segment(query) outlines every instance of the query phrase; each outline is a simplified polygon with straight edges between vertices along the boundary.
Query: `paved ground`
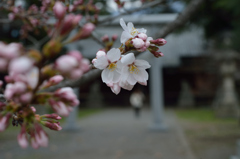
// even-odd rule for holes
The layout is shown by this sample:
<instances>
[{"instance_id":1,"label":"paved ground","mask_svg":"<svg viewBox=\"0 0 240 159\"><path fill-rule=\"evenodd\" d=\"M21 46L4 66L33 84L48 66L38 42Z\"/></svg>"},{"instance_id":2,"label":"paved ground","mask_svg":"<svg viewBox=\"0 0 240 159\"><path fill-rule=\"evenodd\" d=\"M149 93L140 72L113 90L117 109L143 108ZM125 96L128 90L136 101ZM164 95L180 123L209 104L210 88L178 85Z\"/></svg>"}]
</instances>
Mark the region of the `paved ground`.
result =
<instances>
[{"instance_id":1,"label":"paved ground","mask_svg":"<svg viewBox=\"0 0 240 159\"><path fill-rule=\"evenodd\" d=\"M80 128L78 131L73 131L49 132L50 138L49 148L41 148L37 150L30 148L23 150L17 145L16 136L8 134L4 138L0 137L0 159L48 159L46 158L55 159L195 159L186 141L181 128L178 123L175 116L172 112L166 112L166 118L165 122L168 127L168 131L162 132L152 131L148 128L151 123L151 115L148 110L144 110L140 118L136 120L131 109L110 109L78 121L77 123Z\"/></svg>"}]
</instances>

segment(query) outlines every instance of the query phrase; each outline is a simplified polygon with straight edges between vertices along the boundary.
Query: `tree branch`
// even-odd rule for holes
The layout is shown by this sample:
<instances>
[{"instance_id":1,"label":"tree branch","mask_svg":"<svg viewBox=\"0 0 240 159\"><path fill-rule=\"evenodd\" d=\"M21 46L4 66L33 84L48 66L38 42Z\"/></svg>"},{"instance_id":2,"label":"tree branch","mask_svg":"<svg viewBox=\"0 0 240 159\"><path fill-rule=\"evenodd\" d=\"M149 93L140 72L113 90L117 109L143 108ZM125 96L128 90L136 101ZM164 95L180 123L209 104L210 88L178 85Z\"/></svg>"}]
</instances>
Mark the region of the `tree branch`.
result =
<instances>
[{"instance_id":1,"label":"tree branch","mask_svg":"<svg viewBox=\"0 0 240 159\"><path fill-rule=\"evenodd\" d=\"M204 1L205 0L192 0L187 6L183 12L179 14L179 16L172 22L164 26L163 30L162 28L161 31L155 36L163 38L165 37L172 32L177 28L183 26L191 17L192 16L196 13L198 9Z\"/></svg>"},{"instance_id":2,"label":"tree branch","mask_svg":"<svg viewBox=\"0 0 240 159\"><path fill-rule=\"evenodd\" d=\"M157 36L160 37L165 37L177 28L185 24L196 11L197 13L197 10L204 1L205 0L192 0L188 6L185 9L176 19L165 26ZM42 91L53 91L59 88L66 87L79 87L88 83L88 81L93 80L98 77L100 76L101 70L92 70L82 76L81 78L75 81L64 81L57 85L44 90Z\"/></svg>"},{"instance_id":3,"label":"tree branch","mask_svg":"<svg viewBox=\"0 0 240 159\"><path fill-rule=\"evenodd\" d=\"M141 10L152 7L159 5L166 2L166 0L156 0L158 1L154 1L147 4L145 4L141 7L131 10L126 10L128 11L118 14L120 15L112 16L108 17L102 20L98 21L98 25L100 25L104 23L109 22L115 19L124 15L127 15Z\"/></svg>"}]
</instances>

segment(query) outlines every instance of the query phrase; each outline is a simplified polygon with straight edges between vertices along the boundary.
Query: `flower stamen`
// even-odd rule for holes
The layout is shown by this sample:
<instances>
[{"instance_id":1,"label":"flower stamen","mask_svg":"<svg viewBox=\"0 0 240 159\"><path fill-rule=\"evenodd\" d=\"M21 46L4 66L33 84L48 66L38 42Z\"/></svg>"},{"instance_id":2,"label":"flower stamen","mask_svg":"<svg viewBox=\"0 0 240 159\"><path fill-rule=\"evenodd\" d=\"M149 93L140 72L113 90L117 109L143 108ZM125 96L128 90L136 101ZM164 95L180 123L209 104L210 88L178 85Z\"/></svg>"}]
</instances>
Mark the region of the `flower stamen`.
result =
<instances>
[{"instance_id":1,"label":"flower stamen","mask_svg":"<svg viewBox=\"0 0 240 159\"><path fill-rule=\"evenodd\" d=\"M131 35L133 36L137 33L138 33L137 29L133 27L132 26Z\"/></svg>"},{"instance_id":2,"label":"flower stamen","mask_svg":"<svg viewBox=\"0 0 240 159\"><path fill-rule=\"evenodd\" d=\"M117 64L115 63L110 63L108 67L108 68L111 72L115 70L117 68Z\"/></svg>"},{"instance_id":3,"label":"flower stamen","mask_svg":"<svg viewBox=\"0 0 240 159\"><path fill-rule=\"evenodd\" d=\"M131 74L135 73L133 74L138 74L139 73L139 69L134 65L130 65L129 67L129 71Z\"/></svg>"}]
</instances>

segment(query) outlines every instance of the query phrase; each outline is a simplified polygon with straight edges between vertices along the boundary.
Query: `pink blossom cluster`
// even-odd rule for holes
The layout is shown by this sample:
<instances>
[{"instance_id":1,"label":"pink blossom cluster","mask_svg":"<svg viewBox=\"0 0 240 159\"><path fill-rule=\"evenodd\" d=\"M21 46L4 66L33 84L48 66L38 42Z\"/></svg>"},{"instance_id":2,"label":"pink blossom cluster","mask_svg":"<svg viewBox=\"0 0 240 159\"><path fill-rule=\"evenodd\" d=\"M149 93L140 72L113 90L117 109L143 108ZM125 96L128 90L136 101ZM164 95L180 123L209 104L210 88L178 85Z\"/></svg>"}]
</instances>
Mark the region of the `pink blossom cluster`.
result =
<instances>
[{"instance_id":1,"label":"pink blossom cluster","mask_svg":"<svg viewBox=\"0 0 240 159\"><path fill-rule=\"evenodd\" d=\"M62 56L64 46L69 43L81 40L90 37L97 24L99 11L93 1L73 0L70 4L64 3L65 1L42 0L42 6L40 7L33 5L26 10L20 6L14 6L14 3L9 2L6 10L10 11L9 18L11 20L19 19L23 21L23 25L21 31L23 37L27 37L29 32L39 33L40 28L45 30L50 41L34 44L36 48L25 48L19 43L14 43L6 44L0 41L0 71L8 74L4 77L4 81L0 81L0 88L5 89L0 95L0 132L5 130L10 124L11 119L13 126L22 126L17 138L19 144L23 149L30 145L35 148L48 146L48 136L43 127L58 131L62 129L59 120L62 118L58 115L64 116L68 116L75 106L81 104L71 87L64 87L51 92L44 92L46 88L56 85L66 79L79 79L90 70L90 63L88 59L84 58L80 52L76 50L68 51ZM121 88L131 91L135 84L147 85L148 75L146 70L152 66L145 60L136 59L133 51L137 51L142 52L148 50L156 57L163 56L158 47L166 44L166 40L162 39L153 40L153 38L147 36L146 29L136 29L131 22L127 24L121 19L120 24L124 30L121 36L120 40L122 44L119 48L111 48L118 37L114 35L110 39L108 35L104 35L101 39L105 48L97 52L96 57L92 61L94 67L103 70L101 76L103 81L116 94L120 93ZM56 113L50 114L39 115L34 105L43 106L50 106ZM124 1L115 0L119 7L123 7ZM55 20L53 24L48 23L49 18L54 18ZM79 28L75 34L70 34L75 28ZM82 18L87 22L83 23Z\"/></svg>"},{"instance_id":2,"label":"pink blossom cluster","mask_svg":"<svg viewBox=\"0 0 240 159\"><path fill-rule=\"evenodd\" d=\"M134 26L132 22L129 22L126 26L126 24L122 18L120 20L120 24L124 30L121 35L121 43L125 45L125 51L136 50L140 52L144 52L144 51L148 50L156 57L164 56L163 55L163 53L159 51L159 50L158 46L162 46L166 44L167 42L166 40L161 38L159 39L153 40L153 38L152 37L148 37L146 33L147 31L147 30L143 28L139 29L134 28Z\"/></svg>"},{"instance_id":3,"label":"pink blossom cluster","mask_svg":"<svg viewBox=\"0 0 240 159\"><path fill-rule=\"evenodd\" d=\"M88 59L82 57L81 53L79 51L75 50L71 51L70 51L66 54L59 57L56 61L54 67L57 70L65 77L72 79L76 79L81 77L85 72L89 71L90 67L89 66L90 63Z\"/></svg>"},{"instance_id":4,"label":"pink blossom cluster","mask_svg":"<svg viewBox=\"0 0 240 159\"><path fill-rule=\"evenodd\" d=\"M131 90L137 82L142 85L147 85L147 81L149 76L146 70L151 67L147 61L143 60L136 59L134 53L124 54L130 51L137 51L142 52L148 50L156 57L162 56L162 53L157 51L156 49L154 51L150 50L153 48L157 48L156 46L161 46L166 44L166 40L162 39L153 40L153 38L146 35L147 30L143 28L139 29L134 28L134 24L130 22L126 25L123 19L121 17L120 24L124 31L122 32L120 40L123 45L119 48L114 48L110 49L107 53L105 51L101 50L96 53L96 58L93 59L92 62L95 68L103 70L101 74L102 80L106 85L110 87L113 93L118 94L122 88L127 90ZM101 40L108 42L109 38L105 35Z\"/></svg>"},{"instance_id":5,"label":"pink blossom cluster","mask_svg":"<svg viewBox=\"0 0 240 159\"><path fill-rule=\"evenodd\" d=\"M126 55L121 55L121 53L119 49L113 48L111 50L106 53L103 51L98 51L96 57L92 62L96 68L103 70L101 75L103 82L107 84L115 94L118 94L122 88L130 91L137 82L143 85L147 85L148 75L146 71L147 68L151 68L148 62L144 60L139 60L135 59L134 53L130 53Z\"/></svg>"}]
</instances>

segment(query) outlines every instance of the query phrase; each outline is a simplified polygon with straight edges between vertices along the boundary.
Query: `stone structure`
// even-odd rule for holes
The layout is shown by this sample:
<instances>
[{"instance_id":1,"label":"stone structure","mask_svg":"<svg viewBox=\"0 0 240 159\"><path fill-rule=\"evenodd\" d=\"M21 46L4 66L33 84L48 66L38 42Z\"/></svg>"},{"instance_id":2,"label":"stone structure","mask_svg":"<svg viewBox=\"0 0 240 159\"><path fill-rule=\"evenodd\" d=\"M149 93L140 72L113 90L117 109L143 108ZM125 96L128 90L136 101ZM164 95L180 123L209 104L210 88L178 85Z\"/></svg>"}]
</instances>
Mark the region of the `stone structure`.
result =
<instances>
[{"instance_id":1,"label":"stone structure","mask_svg":"<svg viewBox=\"0 0 240 159\"><path fill-rule=\"evenodd\" d=\"M192 95L191 89L188 83L186 82L188 81L183 80L181 84L181 91L179 96L178 105L181 108L189 108L194 106L195 105L194 100L193 93Z\"/></svg>"},{"instance_id":2,"label":"stone structure","mask_svg":"<svg viewBox=\"0 0 240 159\"><path fill-rule=\"evenodd\" d=\"M213 107L215 108L216 116L219 117L235 117L235 118L239 116L239 105L235 88L235 81L234 76L237 70L235 61L238 57L238 54L232 51L227 50L223 56L220 56L221 63L220 66L220 74L222 78L222 83L219 87L219 89L216 95L215 102L214 100Z\"/></svg>"}]
</instances>

